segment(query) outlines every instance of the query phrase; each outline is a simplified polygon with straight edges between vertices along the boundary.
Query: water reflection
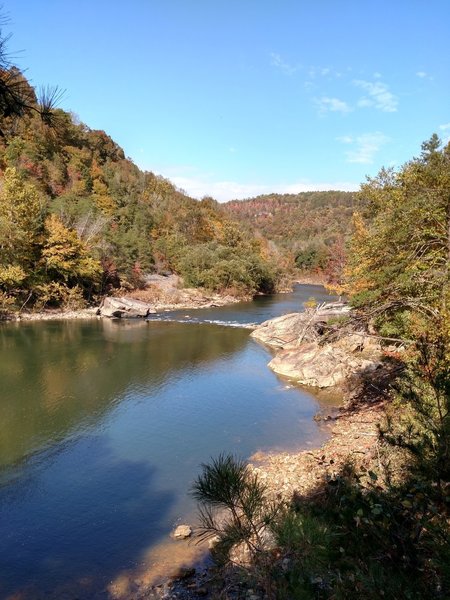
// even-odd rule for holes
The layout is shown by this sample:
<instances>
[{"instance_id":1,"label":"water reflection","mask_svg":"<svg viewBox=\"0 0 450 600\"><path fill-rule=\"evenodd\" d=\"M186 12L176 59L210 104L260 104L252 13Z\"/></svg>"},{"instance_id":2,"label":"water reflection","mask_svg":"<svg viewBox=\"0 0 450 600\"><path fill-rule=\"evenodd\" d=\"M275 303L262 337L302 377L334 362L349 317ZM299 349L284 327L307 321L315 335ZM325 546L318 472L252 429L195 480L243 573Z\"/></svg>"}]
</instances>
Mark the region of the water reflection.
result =
<instances>
[{"instance_id":1,"label":"water reflection","mask_svg":"<svg viewBox=\"0 0 450 600\"><path fill-rule=\"evenodd\" d=\"M195 506L186 493L201 463L220 452L232 451L246 458L258 450L305 446L319 443L324 436L312 419L319 406L314 397L281 381L267 368L268 352L249 338L249 330L196 324L123 322L88 321L9 324L0 328L0 379L2 383L0 413L0 599L114 598L131 593L138 582L146 582L167 569L167 557L182 561L187 557L179 543L170 541L169 532L181 518L190 520Z\"/></svg>"},{"instance_id":2,"label":"water reflection","mask_svg":"<svg viewBox=\"0 0 450 600\"><path fill-rule=\"evenodd\" d=\"M187 327L174 323L117 322L102 320L91 322L62 322L13 324L0 328L0 379L2 383L0 433L0 468L22 459L32 452L65 437L67 433L88 420L92 423L102 415L112 402L117 402L132 388L161 386L168 375L175 377L177 372L191 366L198 366L239 351L247 343L248 331L196 326Z\"/></svg>"}]
</instances>

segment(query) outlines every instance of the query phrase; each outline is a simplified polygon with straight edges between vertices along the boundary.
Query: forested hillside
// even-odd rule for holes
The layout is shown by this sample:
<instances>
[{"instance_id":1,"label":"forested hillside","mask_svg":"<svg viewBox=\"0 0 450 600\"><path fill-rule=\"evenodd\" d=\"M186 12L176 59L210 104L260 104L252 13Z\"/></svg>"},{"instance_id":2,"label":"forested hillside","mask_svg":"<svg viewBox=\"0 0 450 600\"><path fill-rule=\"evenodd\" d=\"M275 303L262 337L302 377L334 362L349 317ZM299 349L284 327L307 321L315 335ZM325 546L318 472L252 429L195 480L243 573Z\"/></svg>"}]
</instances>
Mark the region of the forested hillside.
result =
<instances>
[{"instance_id":1,"label":"forested hillside","mask_svg":"<svg viewBox=\"0 0 450 600\"><path fill-rule=\"evenodd\" d=\"M251 231L258 232L265 238L269 240L287 256L289 261L302 271L324 273L328 279L334 279L335 263L343 264L345 241L349 234L351 219L355 204L356 194L350 192L334 191L308 192L296 194L273 194L260 196L244 201L231 201L225 205L228 214L241 222Z\"/></svg>"},{"instance_id":2,"label":"forested hillside","mask_svg":"<svg viewBox=\"0 0 450 600\"><path fill-rule=\"evenodd\" d=\"M201 286L214 290L231 290L238 294L271 291L275 285L275 273L268 260L268 253L264 243L244 233L213 199L193 200L176 188L167 180L150 172L143 172L125 156L123 150L103 131L92 130L70 114L52 106L52 91L46 105L37 100L35 91L14 67L0 70L0 174L0 298L2 311L23 306L79 306L116 287L138 287L144 284L146 274L152 272L176 272L182 276L186 285Z\"/></svg>"}]
</instances>

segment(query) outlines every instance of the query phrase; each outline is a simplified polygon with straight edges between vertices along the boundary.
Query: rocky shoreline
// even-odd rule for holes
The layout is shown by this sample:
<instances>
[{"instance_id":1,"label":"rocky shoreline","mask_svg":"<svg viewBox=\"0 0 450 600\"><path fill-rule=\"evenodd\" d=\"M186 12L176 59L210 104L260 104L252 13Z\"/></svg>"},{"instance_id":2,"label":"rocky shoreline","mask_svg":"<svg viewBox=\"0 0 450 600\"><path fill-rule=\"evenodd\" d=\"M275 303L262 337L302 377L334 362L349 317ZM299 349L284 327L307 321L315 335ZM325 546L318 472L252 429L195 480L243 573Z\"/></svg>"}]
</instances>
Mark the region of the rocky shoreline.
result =
<instances>
[{"instance_id":1,"label":"rocky shoreline","mask_svg":"<svg viewBox=\"0 0 450 600\"><path fill-rule=\"evenodd\" d=\"M344 305L335 304L304 312L287 315L263 323L250 335L275 351L275 358L268 364L274 371L284 374L288 372L290 380L304 385L314 379L317 388L333 390L341 395L343 402L342 406L326 417L318 417L329 430L330 438L318 449L295 452L257 453L249 458L250 469L255 473L266 487L267 494L275 500L289 502L296 497L312 497L323 488L323 484L335 478L347 464L351 463L358 471L370 472L380 470L383 454L378 435L378 425L383 422L388 401L386 395L389 366L385 364L379 342L361 332L352 332L340 339L324 343L320 339L323 333L323 325L336 317L348 313ZM170 599L189 600L203 597L218 598L223 591L220 586L234 586L213 569L202 568L186 577L175 579L161 588L159 597ZM259 600L259 596L252 591L238 586L230 597L251 597ZM141 598L156 598L157 589L153 589L152 593ZM324 357L329 355L331 360L324 365ZM325 345L326 353L321 350Z\"/></svg>"},{"instance_id":2,"label":"rocky shoreline","mask_svg":"<svg viewBox=\"0 0 450 600\"><path fill-rule=\"evenodd\" d=\"M381 397L372 399L369 404L359 403L355 405L348 403L341 408L338 414L327 421L326 425L330 431L330 439L320 447L314 450L305 450L298 452L257 453L248 459L250 468L259 478L266 487L267 494L275 500L289 502L294 498L311 497L320 492L324 484L336 477L349 462L359 471L363 470L369 472L378 470L383 459L382 450L378 440L378 426L385 418L386 401ZM225 588L230 590L229 598L253 598L253 600L264 600L258 594L233 579L228 581L226 573L222 574L218 568L201 565L192 565L162 585L153 587L139 596L140 600L160 599L171 600L197 600L201 598L221 598Z\"/></svg>"},{"instance_id":3,"label":"rocky shoreline","mask_svg":"<svg viewBox=\"0 0 450 600\"><path fill-rule=\"evenodd\" d=\"M144 289L125 293L119 297L106 296L99 306L75 310L53 309L46 309L38 311L22 312L20 314L12 315L10 320L21 321L35 321L83 319L90 319L102 317L113 318L145 318L150 315L176 310L192 310L222 306L240 302L248 298L237 297L229 294L210 293L194 288L178 288L179 282L177 276L165 277L160 276L160 280L156 280Z\"/></svg>"},{"instance_id":4,"label":"rocky shoreline","mask_svg":"<svg viewBox=\"0 0 450 600\"><path fill-rule=\"evenodd\" d=\"M292 313L264 322L253 331L250 336L277 352L269 365L277 374L290 378L300 385L323 389L344 386L349 379L368 375L379 367L382 356L382 349L378 340L362 331L352 330L333 339L332 334L332 324L349 317L349 307L343 303L330 303L299 313Z\"/></svg>"},{"instance_id":5,"label":"rocky shoreline","mask_svg":"<svg viewBox=\"0 0 450 600\"><path fill-rule=\"evenodd\" d=\"M256 454L250 458L250 466L267 487L268 493L279 499L288 500L295 494L307 496L323 483L337 475L349 460L359 470L361 466L368 470L379 460L378 433L377 424L383 420L385 412L385 402L381 400L373 404L367 405L362 404L356 408L342 408L337 416L331 418L327 423L330 430L330 439L317 449L304 451L297 453Z\"/></svg>"},{"instance_id":6,"label":"rocky shoreline","mask_svg":"<svg viewBox=\"0 0 450 600\"><path fill-rule=\"evenodd\" d=\"M321 482L333 477L349 460L357 467L369 468L372 463L379 460L377 424L384 420L386 400L387 381L390 368L378 339L361 331L351 330L335 338L326 336L327 326L336 319L349 314L349 309L345 304L333 303L299 313L295 313L265 322L252 332L251 336L277 351L269 365L275 372L303 385L321 389L331 389L341 394L344 403L334 415L325 417L325 424L330 430L330 439L317 450L295 453L257 454L250 458L251 466L267 486L268 492L286 500L294 494L307 495Z\"/></svg>"}]
</instances>

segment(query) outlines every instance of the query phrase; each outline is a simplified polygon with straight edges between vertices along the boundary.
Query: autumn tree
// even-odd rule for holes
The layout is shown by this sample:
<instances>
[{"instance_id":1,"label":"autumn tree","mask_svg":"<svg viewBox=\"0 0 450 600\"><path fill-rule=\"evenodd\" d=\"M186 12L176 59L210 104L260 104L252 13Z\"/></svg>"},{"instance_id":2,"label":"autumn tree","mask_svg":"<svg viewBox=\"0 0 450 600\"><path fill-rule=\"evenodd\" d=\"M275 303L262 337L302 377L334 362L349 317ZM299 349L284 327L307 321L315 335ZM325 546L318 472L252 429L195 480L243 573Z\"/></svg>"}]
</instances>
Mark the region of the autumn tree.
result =
<instances>
[{"instance_id":1,"label":"autumn tree","mask_svg":"<svg viewBox=\"0 0 450 600\"><path fill-rule=\"evenodd\" d=\"M377 318L393 331L408 331L412 318L421 318L427 322L446 318L449 300L450 266L450 144L441 149L439 137L433 136L429 141L423 144L421 156L404 165L398 172L383 169L376 178L370 179L361 187L361 210L354 218L354 230L346 273L346 291L351 295L354 305L365 311L369 317Z\"/></svg>"},{"instance_id":2,"label":"autumn tree","mask_svg":"<svg viewBox=\"0 0 450 600\"><path fill-rule=\"evenodd\" d=\"M11 291L19 286L23 286L26 279L30 277L34 266L38 258L43 227L44 203L36 188L13 168L9 168L5 172L0 193L0 286L6 291Z\"/></svg>"},{"instance_id":3,"label":"autumn tree","mask_svg":"<svg viewBox=\"0 0 450 600\"><path fill-rule=\"evenodd\" d=\"M99 262L89 255L88 249L79 237L76 231L66 227L56 215L51 215L46 219L45 226L46 239L42 251L42 260L46 270L50 274L53 279L61 280L67 283L79 283L93 281L99 278L101 270Z\"/></svg>"}]
</instances>

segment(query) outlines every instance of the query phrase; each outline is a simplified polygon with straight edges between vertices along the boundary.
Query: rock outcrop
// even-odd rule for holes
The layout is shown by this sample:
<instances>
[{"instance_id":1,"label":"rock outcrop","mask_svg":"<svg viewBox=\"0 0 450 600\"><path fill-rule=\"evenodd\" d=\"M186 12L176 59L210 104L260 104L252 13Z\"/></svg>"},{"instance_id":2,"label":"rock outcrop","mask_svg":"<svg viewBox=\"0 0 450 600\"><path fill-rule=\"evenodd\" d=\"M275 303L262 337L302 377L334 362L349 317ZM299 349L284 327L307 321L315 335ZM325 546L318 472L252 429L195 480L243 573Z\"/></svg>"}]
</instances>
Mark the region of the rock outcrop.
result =
<instances>
[{"instance_id":1,"label":"rock outcrop","mask_svg":"<svg viewBox=\"0 0 450 600\"><path fill-rule=\"evenodd\" d=\"M310 316L306 313L292 313L266 321L260 325L251 333L251 337L273 348L280 349L293 344L297 345L299 340L310 342L315 341L318 337L318 333L315 326L317 324L310 321Z\"/></svg>"},{"instance_id":2,"label":"rock outcrop","mask_svg":"<svg viewBox=\"0 0 450 600\"><path fill-rule=\"evenodd\" d=\"M348 351L334 344L327 344L321 345L316 342L310 342L293 349L281 350L269 364L269 367L277 373L292 378L304 385L322 388L337 386L343 383L352 376L356 374L363 375L377 368L378 361Z\"/></svg>"},{"instance_id":3,"label":"rock outcrop","mask_svg":"<svg viewBox=\"0 0 450 600\"><path fill-rule=\"evenodd\" d=\"M327 322L332 317L349 311L345 306L333 304L311 311L289 314L263 323L251 334L254 338L277 350L277 354L268 365L277 373L291 378L304 385L322 388L339 386L355 375L364 375L378 367L381 354L381 347L374 339L361 332L347 334L337 341L330 343L324 342L321 338Z\"/></svg>"},{"instance_id":4,"label":"rock outcrop","mask_svg":"<svg viewBox=\"0 0 450 600\"><path fill-rule=\"evenodd\" d=\"M340 303L332 303L321 306L316 310L297 313L292 313L266 321L260 325L252 332L251 336L269 346L273 348L282 348L298 346L304 342L310 342L317 341L320 337L326 324L330 318L347 314L350 310L347 305Z\"/></svg>"}]
</instances>

